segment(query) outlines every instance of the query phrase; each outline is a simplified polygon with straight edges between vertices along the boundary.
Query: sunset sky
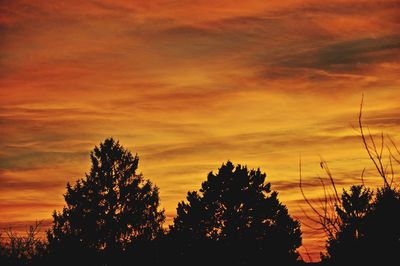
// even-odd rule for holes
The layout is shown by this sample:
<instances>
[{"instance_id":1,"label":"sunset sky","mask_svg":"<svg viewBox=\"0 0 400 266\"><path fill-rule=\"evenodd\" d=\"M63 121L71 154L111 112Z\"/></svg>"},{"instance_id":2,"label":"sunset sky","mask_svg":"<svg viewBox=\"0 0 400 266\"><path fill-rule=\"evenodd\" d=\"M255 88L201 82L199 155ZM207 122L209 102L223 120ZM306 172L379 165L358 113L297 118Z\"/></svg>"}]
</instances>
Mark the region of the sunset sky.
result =
<instances>
[{"instance_id":1,"label":"sunset sky","mask_svg":"<svg viewBox=\"0 0 400 266\"><path fill-rule=\"evenodd\" d=\"M327 160L340 188L359 182L362 169L366 167L365 180L374 187L381 184L364 150L356 126L361 97L364 93L365 120L374 135L382 131L400 141L400 1L313 0L305 1L213 1L116 1L94 0L88 1L0 0L0 227L24 228L35 220L49 220L53 210L62 208L66 182L83 177L90 167L89 151L110 135L140 157L140 171L160 188L161 202L166 211L168 224L173 218L178 201L183 200L188 190L197 190L209 171L214 171L227 160L263 170L293 216L305 221L301 208L307 209L298 187L300 155L307 196L313 199L322 194L318 176L325 177L319 165L321 156ZM323 238L303 225L303 243L316 261L323 248Z\"/></svg>"}]
</instances>

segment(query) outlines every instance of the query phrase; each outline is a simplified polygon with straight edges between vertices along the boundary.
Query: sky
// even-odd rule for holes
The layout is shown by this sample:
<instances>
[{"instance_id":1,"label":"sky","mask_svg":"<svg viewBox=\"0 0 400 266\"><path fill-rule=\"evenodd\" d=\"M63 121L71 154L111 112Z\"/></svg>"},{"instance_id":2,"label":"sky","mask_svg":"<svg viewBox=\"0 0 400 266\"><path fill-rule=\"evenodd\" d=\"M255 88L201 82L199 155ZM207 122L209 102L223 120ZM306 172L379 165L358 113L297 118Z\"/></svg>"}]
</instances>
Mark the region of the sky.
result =
<instances>
[{"instance_id":1,"label":"sky","mask_svg":"<svg viewBox=\"0 0 400 266\"><path fill-rule=\"evenodd\" d=\"M374 188L381 183L361 143L357 122L361 99L364 93L364 121L375 136L382 132L400 140L400 1L331 0L321 1L252 1L174 1L156 0L152 1L88 0L84 1L0 0L0 228L11 226L21 230L36 220L50 221L53 210L62 208L66 183L83 177L90 168L89 152L108 136L119 139L121 144L140 157L139 170L160 188L161 203L167 214L167 224L174 218L177 205L189 190L197 190L209 171L215 171L227 160L253 168L260 167L293 216L305 223L306 218L302 210L308 211L299 189L299 160L301 156L305 192L310 199L318 199L322 192L318 177L327 178L320 166L321 157L327 161L340 189L359 183L362 170L366 168L365 181ZM306 249L314 261L325 246L323 236L303 224L303 247L299 250L305 257Z\"/></svg>"}]
</instances>

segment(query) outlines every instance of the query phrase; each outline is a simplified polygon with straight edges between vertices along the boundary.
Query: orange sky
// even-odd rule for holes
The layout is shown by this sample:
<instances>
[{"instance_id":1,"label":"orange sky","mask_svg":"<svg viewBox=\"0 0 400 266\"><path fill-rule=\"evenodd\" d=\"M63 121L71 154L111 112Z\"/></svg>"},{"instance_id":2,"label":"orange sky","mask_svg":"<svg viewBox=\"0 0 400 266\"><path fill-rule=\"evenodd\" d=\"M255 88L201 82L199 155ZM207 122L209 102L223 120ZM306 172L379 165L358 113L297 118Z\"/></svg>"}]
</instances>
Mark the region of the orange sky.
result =
<instances>
[{"instance_id":1,"label":"orange sky","mask_svg":"<svg viewBox=\"0 0 400 266\"><path fill-rule=\"evenodd\" d=\"M2 0L0 11L0 226L23 226L36 219L49 219L53 210L62 208L65 184L83 176L89 169L89 150L111 135L140 157L140 170L160 188L161 200L170 221L175 214L176 203L183 199L188 190L198 189L208 172L216 169L226 160L261 168L295 217L302 219L301 207L305 208L298 186L298 160L301 153L307 194L313 198L321 194L321 188L317 176L324 176L319 166L320 155L327 160L340 186L346 187L358 182L362 168L367 167L367 181L376 186L375 175L355 129L361 94L365 94L365 120L374 132L383 131L400 140L400 3L396 1L358 1L354 0L298 1L114 1L96 0L86 1ZM303 226L305 246L316 260L324 244L322 239Z\"/></svg>"}]
</instances>

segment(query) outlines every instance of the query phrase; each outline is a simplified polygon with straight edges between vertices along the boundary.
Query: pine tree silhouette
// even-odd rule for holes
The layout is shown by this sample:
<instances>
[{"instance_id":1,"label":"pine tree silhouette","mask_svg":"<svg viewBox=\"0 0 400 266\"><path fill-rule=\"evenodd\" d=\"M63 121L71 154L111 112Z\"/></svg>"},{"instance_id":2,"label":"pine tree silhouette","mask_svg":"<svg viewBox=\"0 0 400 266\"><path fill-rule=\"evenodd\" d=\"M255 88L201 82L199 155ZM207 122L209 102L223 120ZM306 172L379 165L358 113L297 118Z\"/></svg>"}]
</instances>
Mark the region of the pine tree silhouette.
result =
<instances>
[{"instance_id":1,"label":"pine tree silhouette","mask_svg":"<svg viewBox=\"0 0 400 266\"><path fill-rule=\"evenodd\" d=\"M139 245L152 240L162 232L162 224L165 218L163 210L159 210L159 200L158 189L149 180L145 180L142 175L136 173L139 160L138 156L134 156L117 142L111 138L106 140L93 150L90 155L92 164L90 173L86 174L86 178L77 180L74 186L67 184L67 191L64 196L66 205L61 212L54 212L53 217L54 221L52 227L48 232L49 251L58 261L62 258L65 263L72 255L75 261L78 256L80 263L86 262L92 265L104 265L112 261L116 262L122 255L123 251L129 250L132 246Z\"/></svg>"}]
</instances>

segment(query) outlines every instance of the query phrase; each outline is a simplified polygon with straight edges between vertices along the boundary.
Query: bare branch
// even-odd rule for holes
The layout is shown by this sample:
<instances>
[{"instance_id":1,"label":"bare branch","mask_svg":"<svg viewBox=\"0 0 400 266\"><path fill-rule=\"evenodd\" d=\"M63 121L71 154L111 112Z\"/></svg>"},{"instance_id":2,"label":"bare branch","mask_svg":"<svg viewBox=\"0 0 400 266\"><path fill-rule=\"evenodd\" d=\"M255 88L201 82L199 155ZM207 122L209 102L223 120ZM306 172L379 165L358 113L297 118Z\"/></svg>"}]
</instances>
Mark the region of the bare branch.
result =
<instances>
[{"instance_id":1,"label":"bare branch","mask_svg":"<svg viewBox=\"0 0 400 266\"><path fill-rule=\"evenodd\" d=\"M334 180L327 163L326 161L322 159L322 157L321 156L321 160L320 164L323 169L324 169L328 176L331 182L332 187L334 190L335 196L335 200L339 203L341 203L341 200L338 194Z\"/></svg>"},{"instance_id":2,"label":"bare branch","mask_svg":"<svg viewBox=\"0 0 400 266\"><path fill-rule=\"evenodd\" d=\"M362 170L361 177L362 184L365 188L364 175L366 169L364 166L363 172Z\"/></svg>"},{"instance_id":3,"label":"bare branch","mask_svg":"<svg viewBox=\"0 0 400 266\"><path fill-rule=\"evenodd\" d=\"M372 154L371 150L367 142L364 131L364 127L362 123L362 111L363 107L364 95L362 95L362 98L360 106L360 110L358 120L362 141L371 161L373 162L378 172L383 179L384 181L385 186L389 186L384 172L382 164L381 159L379 159L379 155L376 150L376 146L373 140L371 133L369 133L369 136L372 142L374 147L374 151L378 157L378 163Z\"/></svg>"}]
</instances>

